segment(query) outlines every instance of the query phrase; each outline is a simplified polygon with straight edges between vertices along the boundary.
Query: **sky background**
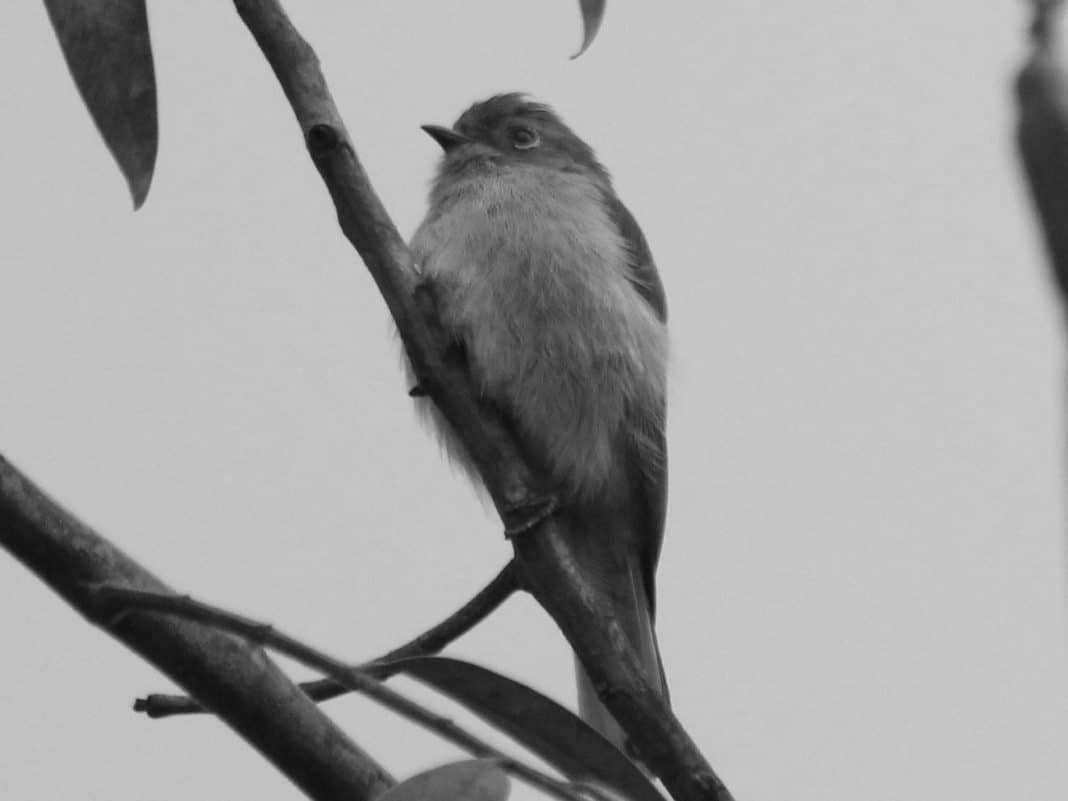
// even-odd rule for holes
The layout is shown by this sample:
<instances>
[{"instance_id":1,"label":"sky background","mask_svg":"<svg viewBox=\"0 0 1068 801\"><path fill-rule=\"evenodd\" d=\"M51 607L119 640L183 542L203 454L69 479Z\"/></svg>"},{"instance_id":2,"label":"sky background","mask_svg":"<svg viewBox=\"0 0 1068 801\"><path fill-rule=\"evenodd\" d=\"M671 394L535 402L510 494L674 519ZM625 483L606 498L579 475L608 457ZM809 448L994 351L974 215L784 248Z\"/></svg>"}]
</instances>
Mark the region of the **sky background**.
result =
<instances>
[{"instance_id":1,"label":"sky background","mask_svg":"<svg viewBox=\"0 0 1068 801\"><path fill-rule=\"evenodd\" d=\"M289 2L287 8L315 49L365 166L405 235L420 219L437 149L418 124L451 122L472 100L521 88L552 105L596 149L649 238L669 295L673 349L669 421L671 482L668 530L659 576L659 632L676 711L739 801L1061 799L1068 787L1068 653L1065 646L1064 369L1062 324L1013 152L1011 78L1026 52L1024 2L611 2L599 40L572 63L581 30L574 0L352 3ZM0 105L5 119L0 177L0 451L61 502L176 588L267 621L355 662L387 650L457 607L509 558L500 527L413 419L382 300L347 242L274 78L228 2L150 3L163 130L156 176L146 207L134 215L121 178L74 89L40 3L7 3L0 17ZM129 711L135 696L172 688L155 670L85 622L20 565L0 554L0 782L8 799L290 799L299 792L224 726L208 718L152 722ZM552 623L529 598L516 599L452 650L572 703L571 657ZM453 748L357 699L327 707L352 736L399 777L459 756ZM396 684L465 721L458 709L401 680Z\"/></svg>"}]
</instances>

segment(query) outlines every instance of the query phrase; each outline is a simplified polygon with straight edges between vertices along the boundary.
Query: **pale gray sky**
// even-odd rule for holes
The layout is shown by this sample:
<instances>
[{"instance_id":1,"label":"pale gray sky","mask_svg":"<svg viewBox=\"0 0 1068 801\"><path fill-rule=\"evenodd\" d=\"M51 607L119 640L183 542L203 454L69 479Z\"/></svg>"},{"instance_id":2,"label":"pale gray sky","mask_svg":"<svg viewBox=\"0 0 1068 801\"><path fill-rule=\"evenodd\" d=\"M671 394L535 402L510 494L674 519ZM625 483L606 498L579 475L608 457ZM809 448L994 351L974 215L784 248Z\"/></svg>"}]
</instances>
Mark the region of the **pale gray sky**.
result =
<instances>
[{"instance_id":1,"label":"pale gray sky","mask_svg":"<svg viewBox=\"0 0 1068 801\"><path fill-rule=\"evenodd\" d=\"M1023 2L675 2L612 2L599 41L572 63L580 27L574 2L328 3L287 3L316 50L366 166L403 231L411 232L422 213L436 148L417 125L451 121L471 100L520 88L551 104L596 148L649 237L669 294L673 343L670 520L660 575L659 631L678 714L738 798L752 801L1061 799L1068 787L1068 657L1065 646L1063 347L1060 319L1012 152L1010 78L1023 53ZM353 660L375 655L442 616L488 579L509 555L498 526L413 421L380 297L345 240L278 86L229 3L150 3L161 105L161 156L147 207L132 215L123 183L74 90L40 4L8 3L0 17L0 102L6 122L0 165L0 449L52 494L179 589L257 616ZM129 711L134 696L170 687L154 670L84 622L19 565L0 557L0 634L5 644L0 711L0 772L5 799L292 799L298 792L224 727L209 718L151 722ZM571 660L553 626L530 600L516 600L454 650L571 702ZM351 698L328 707L353 736L400 776L457 756L450 746Z\"/></svg>"}]
</instances>

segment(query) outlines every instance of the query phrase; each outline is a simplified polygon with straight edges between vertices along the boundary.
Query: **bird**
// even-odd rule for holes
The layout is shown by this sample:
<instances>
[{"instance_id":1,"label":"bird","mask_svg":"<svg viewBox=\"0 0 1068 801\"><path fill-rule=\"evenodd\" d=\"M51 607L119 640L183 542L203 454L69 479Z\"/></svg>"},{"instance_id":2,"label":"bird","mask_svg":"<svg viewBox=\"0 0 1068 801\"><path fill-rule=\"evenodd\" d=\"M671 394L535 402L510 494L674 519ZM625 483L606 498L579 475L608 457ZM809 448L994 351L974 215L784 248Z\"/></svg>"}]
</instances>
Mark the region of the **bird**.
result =
<instances>
[{"instance_id":1,"label":"bird","mask_svg":"<svg viewBox=\"0 0 1068 801\"><path fill-rule=\"evenodd\" d=\"M667 456L665 423L668 347L666 295L647 241L634 216L616 195L610 175L589 146L551 108L520 93L505 93L471 104L452 126L422 125L443 150L429 193L429 209L409 243L421 284L430 290L448 345L461 355L480 399L505 419L526 457L548 476L577 541L570 543L583 574L607 602L640 662L649 685L668 702L668 689L655 632L655 575L664 532L667 496ZM636 756L620 726L598 698L592 683L576 656L579 715L617 747ZM428 398L416 397L417 409L438 435L447 454L479 484L478 473L456 434Z\"/></svg>"}]
</instances>

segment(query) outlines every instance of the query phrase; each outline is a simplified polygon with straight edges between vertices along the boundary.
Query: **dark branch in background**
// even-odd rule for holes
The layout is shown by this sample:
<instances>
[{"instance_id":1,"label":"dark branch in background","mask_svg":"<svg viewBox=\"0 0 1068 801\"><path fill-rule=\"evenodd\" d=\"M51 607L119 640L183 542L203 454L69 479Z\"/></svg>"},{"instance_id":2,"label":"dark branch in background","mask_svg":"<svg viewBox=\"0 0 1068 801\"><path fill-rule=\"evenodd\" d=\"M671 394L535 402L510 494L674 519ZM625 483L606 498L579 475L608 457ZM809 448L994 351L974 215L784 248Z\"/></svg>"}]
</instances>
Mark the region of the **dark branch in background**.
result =
<instances>
[{"instance_id":1,"label":"dark branch in background","mask_svg":"<svg viewBox=\"0 0 1068 801\"><path fill-rule=\"evenodd\" d=\"M374 798L394 784L387 772L359 748L294 685L263 652L243 639L203 625L153 613L135 612L120 617L100 616L93 589L103 583L153 593L170 593L168 586L53 502L0 456L0 544L83 615L157 667L228 724L312 798L318 801L349 801Z\"/></svg>"},{"instance_id":2,"label":"dark branch in background","mask_svg":"<svg viewBox=\"0 0 1068 801\"><path fill-rule=\"evenodd\" d=\"M493 758L504 771L564 801L587 801L567 784L525 764L496 749L458 726L449 719L439 716L396 692L374 678L266 624L172 593L160 593L99 586L91 594L101 607L120 619L126 615L148 610L208 624L234 633L281 652L315 670L326 674L349 690L361 693L403 717L426 728L475 756Z\"/></svg>"},{"instance_id":3,"label":"dark branch in background","mask_svg":"<svg viewBox=\"0 0 1068 801\"><path fill-rule=\"evenodd\" d=\"M387 663L403 658L437 654L445 647L473 628L495 610L518 589L513 561L509 562L491 582L455 613L441 623L421 634L407 643L372 661L355 667L361 672L381 680L396 674L396 668ZM203 713L205 709L193 699L185 696L165 694L153 694L135 702L135 709L155 719L175 715ZM348 687L331 678L301 683L299 687L314 701L322 702L350 692Z\"/></svg>"},{"instance_id":4,"label":"dark branch in background","mask_svg":"<svg viewBox=\"0 0 1068 801\"><path fill-rule=\"evenodd\" d=\"M1016 89L1019 115L1017 133L1019 151L1045 237L1053 273L1063 301L1068 297L1068 84L1061 61L1055 27L1057 14L1061 6L1060 0L1035 0L1031 30L1033 51L1017 78Z\"/></svg>"},{"instance_id":5,"label":"dark branch in background","mask_svg":"<svg viewBox=\"0 0 1068 801\"><path fill-rule=\"evenodd\" d=\"M651 689L618 624L611 619L608 606L576 568L567 543L578 533L564 531L565 522L546 513L553 505L546 486L526 464L510 433L481 407L462 367L448 361L432 309L418 304L417 279L409 252L373 189L358 159L320 72L314 52L290 23L278 3L271 0L236 0L237 9L267 58L294 110L311 156L333 198L342 230L356 248L378 286L397 325L419 383L460 436L477 465L508 532L533 529L513 538L518 571L524 584L558 624L582 662L602 698L646 761L677 800L730 799L730 795L663 700Z\"/></svg>"}]
</instances>

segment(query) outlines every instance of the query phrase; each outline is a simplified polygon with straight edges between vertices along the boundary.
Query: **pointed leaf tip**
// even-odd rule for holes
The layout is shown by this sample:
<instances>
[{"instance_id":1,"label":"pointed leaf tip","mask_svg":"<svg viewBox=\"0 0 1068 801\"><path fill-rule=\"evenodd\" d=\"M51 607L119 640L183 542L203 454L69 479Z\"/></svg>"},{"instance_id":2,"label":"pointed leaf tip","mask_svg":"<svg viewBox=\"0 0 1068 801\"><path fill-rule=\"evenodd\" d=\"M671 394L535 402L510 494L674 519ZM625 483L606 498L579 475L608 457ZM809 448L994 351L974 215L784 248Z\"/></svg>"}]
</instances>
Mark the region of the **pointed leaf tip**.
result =
<instances>
[{"instance_id":1,"label":"pointed leaf tip","mask_svg":"<svg viewBox=\"0 0 1068 801\"><path fill-rule=\"evenodd\" d=\"M126 179L136 210L143 205L151 184L158 147L157 95L145 0L43 0L73 79L98 129Z\"/></svg>"},{"instance_id":2,"label":"pointed leaf tip","mask_svg":"<svg viewBox=\"0 0 1068 801\"><path fill-rule=\"evenodd\" d=\"M576 59L584 53L596 38L604 16L606 0L579 0L583 23L583 40L579 50L571 56L572 60Z\"/></svg>"},{"instance_id":3,"label":"pointed leaf tip","mask_svg":"<svg viewBox=\"0 0 1068 801\"><path fill-rule=\"evenodd\" d=\"M415 775L395 786L379 797L377 801L506 801L511 786L508 778L493 759L477 759L450 763Z\"/></svg>"}]
</instances>

